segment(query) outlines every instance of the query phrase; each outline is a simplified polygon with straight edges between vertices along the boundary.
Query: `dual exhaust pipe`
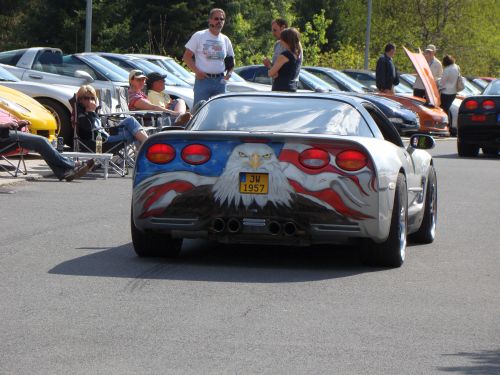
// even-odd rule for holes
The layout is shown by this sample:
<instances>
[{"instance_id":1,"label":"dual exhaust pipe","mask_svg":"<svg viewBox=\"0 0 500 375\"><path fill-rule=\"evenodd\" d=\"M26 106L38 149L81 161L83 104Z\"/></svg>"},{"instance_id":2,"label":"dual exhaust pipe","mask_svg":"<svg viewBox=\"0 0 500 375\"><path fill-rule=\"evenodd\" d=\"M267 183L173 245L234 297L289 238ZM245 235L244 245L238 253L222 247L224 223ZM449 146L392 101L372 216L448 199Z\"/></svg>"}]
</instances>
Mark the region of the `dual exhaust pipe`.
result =
<instances>
[{"instance_id":1,"label":"dual exhaust pipe","mask_svg":"<svg viewBox=\"0 0 500 375\"><path fill-rule=\"evenodd\" d=\"M215 232L220 233L226 231L232 234L238 233L242 230L242 225L239 219L235 218L229 218L227 221L223 218L219 217L214 219L212 223L212 227ZM290 221L283 224L277 221L272 221L266 226L271 235L279 235L282 233L288 236L292 236L296 234L297 230L296 224Z\"/></svg>"}]
</instances>

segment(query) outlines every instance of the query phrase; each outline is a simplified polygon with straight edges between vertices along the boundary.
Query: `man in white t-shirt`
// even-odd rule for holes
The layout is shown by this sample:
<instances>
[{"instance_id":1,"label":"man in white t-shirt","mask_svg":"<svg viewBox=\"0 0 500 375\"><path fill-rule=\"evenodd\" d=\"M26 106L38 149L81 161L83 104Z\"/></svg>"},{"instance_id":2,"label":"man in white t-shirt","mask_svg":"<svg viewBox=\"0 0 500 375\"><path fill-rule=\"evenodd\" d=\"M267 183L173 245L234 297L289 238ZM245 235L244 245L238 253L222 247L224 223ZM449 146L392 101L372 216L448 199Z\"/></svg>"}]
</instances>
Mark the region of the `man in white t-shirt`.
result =
<instances>
[{"instance_id":1,"label":"man in white t-shirt","mask_svg":"<svg viewBox=\"0 0 500 375\"><path fill-rule=\"evenodd\" d=\"M195 73L196 77L194 87L194 102L193 106L201 100L207 100L211 97L226 92L226 81L230 78L232 70L234 66L234 52L231 42L227 36L221 33L225 19L225 13L222 9L216 8L210 11L208 23L210 28L195 32L185 46L186 50L183 56L183 60L190 69Z\"/></svg>"}]
</instances>

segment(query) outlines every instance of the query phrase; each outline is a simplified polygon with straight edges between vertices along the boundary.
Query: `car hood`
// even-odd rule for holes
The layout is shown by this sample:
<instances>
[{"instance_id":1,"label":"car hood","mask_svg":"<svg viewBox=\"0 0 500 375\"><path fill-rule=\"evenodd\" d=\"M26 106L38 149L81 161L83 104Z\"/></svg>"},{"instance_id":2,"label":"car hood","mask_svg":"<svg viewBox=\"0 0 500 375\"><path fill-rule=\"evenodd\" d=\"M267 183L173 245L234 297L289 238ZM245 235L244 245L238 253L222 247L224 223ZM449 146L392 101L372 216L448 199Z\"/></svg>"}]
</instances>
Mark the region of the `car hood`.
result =
<instances>
[{"instance_id":1,"label":"car hood","mask_svg":"<svg viewBox=\"0 0 500 375\"><path fill-rule=\"evenodd\" d=\"M422 81L424 85L426 93L426 96L431 104L436 107L440 107L440 98L439 91L429 66L425 58L419 49L419 53L414 53L403 47L404 50L408 56L414 67L418 75Z\"/></svg>"}]
</instances>

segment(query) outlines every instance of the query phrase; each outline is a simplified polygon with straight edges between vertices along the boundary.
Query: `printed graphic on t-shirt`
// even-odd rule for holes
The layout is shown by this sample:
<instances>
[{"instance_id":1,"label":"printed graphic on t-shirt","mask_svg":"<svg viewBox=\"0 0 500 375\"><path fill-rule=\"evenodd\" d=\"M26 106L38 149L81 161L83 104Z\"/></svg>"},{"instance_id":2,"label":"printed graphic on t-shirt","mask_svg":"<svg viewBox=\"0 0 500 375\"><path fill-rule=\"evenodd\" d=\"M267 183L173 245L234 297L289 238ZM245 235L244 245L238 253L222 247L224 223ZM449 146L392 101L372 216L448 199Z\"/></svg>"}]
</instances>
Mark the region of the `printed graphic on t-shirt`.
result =
<instances>
[{"instance_id":1,"label":"printed graphic on t-shirt","mask_svg":"<svg viewBox=\"0 0 500 375\"><path fill-rule=\"evenodd\" d=\"M203 53L208 60L222 60L224 59L224 55L225 53L223 47L222 42L218 40L206 40L203 44Z\"/></svg>"}]
</instances>

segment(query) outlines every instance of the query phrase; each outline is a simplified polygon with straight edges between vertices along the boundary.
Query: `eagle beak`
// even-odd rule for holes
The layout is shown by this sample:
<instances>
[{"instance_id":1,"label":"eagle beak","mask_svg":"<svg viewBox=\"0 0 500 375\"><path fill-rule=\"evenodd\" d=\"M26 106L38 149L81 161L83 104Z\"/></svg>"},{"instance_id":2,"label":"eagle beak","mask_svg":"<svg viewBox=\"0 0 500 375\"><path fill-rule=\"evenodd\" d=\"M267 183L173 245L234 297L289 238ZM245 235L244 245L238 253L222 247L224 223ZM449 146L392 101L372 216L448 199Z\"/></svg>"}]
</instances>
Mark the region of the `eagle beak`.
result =
<instances>
[{"instance_id":1,"label":"eagle beak","mask_svg":"<svg viewBox=\"0 0 500 375\"><path fill-rule=\"evenodd\" d=\"M262 163L261 164L260 156L259 155L254 153L254 154L251 155L249 163L250 165L253 169L257 169Z\"/></svg>"}]
</instances>

